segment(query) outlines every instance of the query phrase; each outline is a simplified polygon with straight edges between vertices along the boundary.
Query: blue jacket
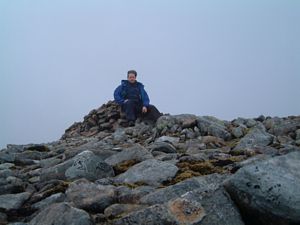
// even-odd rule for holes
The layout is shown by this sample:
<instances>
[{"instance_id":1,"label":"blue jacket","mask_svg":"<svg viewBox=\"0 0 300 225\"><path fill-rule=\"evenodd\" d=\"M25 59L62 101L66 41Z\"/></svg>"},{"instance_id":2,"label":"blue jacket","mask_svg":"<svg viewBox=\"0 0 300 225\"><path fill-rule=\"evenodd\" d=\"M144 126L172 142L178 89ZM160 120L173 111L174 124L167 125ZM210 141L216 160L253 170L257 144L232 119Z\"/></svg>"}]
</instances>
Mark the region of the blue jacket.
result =
<instances>
[{"instance_id":1,"label":"blue jacket","mask_svg":"<svg viewBox=\"0 0 300 225\"><path fill-rule=\"evenodd\" d=\"M127 98L129 90L130 92L130 84L128 80L122 80L120 85L115 89L114 94L114 98L117 103L121 105L122 105ZM142 102L143 106L149 106L150 100L147 93L144 88L144 85L141 83L136 81L136 85L137 85L139 91L139 95L138 97L141 102Z\"/></svg>"}]
</instances>

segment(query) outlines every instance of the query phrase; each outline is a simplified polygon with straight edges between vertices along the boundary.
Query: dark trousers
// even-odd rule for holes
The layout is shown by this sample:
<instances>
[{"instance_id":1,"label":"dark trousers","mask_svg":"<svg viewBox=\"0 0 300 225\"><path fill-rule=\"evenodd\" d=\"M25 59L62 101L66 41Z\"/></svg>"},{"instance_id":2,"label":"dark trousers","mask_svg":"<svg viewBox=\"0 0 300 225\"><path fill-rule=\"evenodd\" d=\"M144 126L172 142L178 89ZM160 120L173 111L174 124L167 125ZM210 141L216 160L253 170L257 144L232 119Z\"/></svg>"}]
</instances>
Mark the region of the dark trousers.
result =
<instances>
[{"instance_id":1,"label":"dark trousers","mask_svg":"<svg viewBox=\"0 0 300 225\"><path fill-rule=\"evenodd\" d=\"M142 109L143 105L140 103L132 100L131 100L126 101L122 106L122 110L125 114L128 121L134 121L138 118L136 117L142 117L142 119L146 120L150 120L155 122L162 114L160 113L154 105L149 105L147 108L147 113L142 113Z\"/></svg>"},{"instance_id":2,"label":"dark trousers","mask_svg":"<svg viewBox=\"0 0 300 225\"><path fill-rule=\"evenodd\" d=\"M142 112L142 104L133 100L127 100L122 106L122 110L125 114L128 121L135 121L139 114L140 115Z\"/></svg>"}]
</instances>

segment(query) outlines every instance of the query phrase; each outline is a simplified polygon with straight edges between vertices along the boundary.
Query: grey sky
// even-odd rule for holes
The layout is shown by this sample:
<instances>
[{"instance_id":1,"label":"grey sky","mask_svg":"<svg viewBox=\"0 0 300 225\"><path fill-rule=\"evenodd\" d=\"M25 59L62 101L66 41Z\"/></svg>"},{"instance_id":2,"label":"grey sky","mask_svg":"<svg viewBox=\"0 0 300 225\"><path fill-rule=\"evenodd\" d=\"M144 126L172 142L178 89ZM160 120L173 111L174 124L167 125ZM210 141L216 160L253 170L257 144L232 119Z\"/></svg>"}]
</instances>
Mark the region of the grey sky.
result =
<instances>
[{"instance_id":1,"label":"grey sky","mask_svg":"<svg viewBox=\"0 0 300 225\"><path fill-rule=\"evenodd\" d=\"M172 114L189 113L199 115L212 115L222 119L230 120L237 117L255 117L261 114L273 116L300 115L299 97L300 93L300 1L294 0L254 0L249 1L233 0L212 0L202 1L198 0L176 1L109 0L105 1L54 0L49 1L33 0L0 0L0 7L0 149L9 143L19 144L47 142L57 140L73 122L80 121L92 108L97 108L112 98L113 91L129 69L136 69L138 73L138 80L143 82L152 102L163 112Z\"/></svg>"}]
</instances>

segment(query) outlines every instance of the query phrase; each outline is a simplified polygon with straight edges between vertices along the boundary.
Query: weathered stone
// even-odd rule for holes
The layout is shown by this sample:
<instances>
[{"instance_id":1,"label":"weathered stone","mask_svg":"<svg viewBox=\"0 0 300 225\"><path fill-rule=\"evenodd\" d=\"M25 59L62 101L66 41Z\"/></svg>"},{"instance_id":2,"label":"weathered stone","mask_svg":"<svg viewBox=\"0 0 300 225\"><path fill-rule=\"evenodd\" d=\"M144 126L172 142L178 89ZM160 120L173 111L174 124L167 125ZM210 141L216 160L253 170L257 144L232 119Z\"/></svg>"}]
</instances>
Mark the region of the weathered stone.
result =
<instances>
[{"instance_id":1,"label":"weathered stone","mask_svg":"<svg viewBox=\"0 0 300 225\"><path fill-rule=\"evenodd\" d=\"M0 212L0 225L8 224L7 223L7 215L4 213Z\"/></svg>"},{"instance_id":2,"label":"weathered stone","mask_svg":"<svg viewBox=\"0 0 300 225\"><path fill-rule=\"evenodd\" d=\"M246 127L242 125L239 125L241 126L237 127L232 130L232 135L233 133L234 137L238 138L242 137L245 133L246 131Z\"/></svg>"},{"instance_id":3,"label":"weathered stone","mask_svg":"<svg viewBox=\"0 0 300 225\"><path fill-rule=\"evenodd\" d=\"M88 213L80 209L75 208L66 203L56 203L51 205L43 210L36 216L30 221L29 225L41 225L39 224L48 225L90 225L94 224L91 217L90 217Z\"/></svg>"},{"instance_id":4,"label":"weathered stone","mask_svg":"<svg viewBox=\"0 0 300 225\"><path fill-rule=\"evenodd\" d=\"M153 158L153 157L149 151L142 146L141 145L137 145L130 148L125 149L118 153L113 155L105 160L105 162L112 166L114 166L122 162L130 160L135 160L139 162L149 159Z\"/></svg>"},{"instance_id":5,"label":"weathered stone","mask_svg":"<svg viewBox=\"0 0 300 225\"><path fill-rule=\"evenodd\" d=\"M213 174L205 176L197 177L196 177L188 179L176 184L165 188L159 189L154 192L144 196L140 201L141 204L149 204L147 205L159 204L164 203L172 199L179 197L184 194L188 192L196 189L209 190L216 190L222 183L226 177L218 174Z\"/></svg>"},{"instance_id":6,"label":"weathered stone","mask_svg":"<svg viewBox=\"0 0 300 225\"><path fill-rule=\"evenodd\" d=\"M232 177L225 183L225 187L250 224L296 224L300 223L300 177L298 172L300 169L300 152L293 152L286 155L272 158L264 161L251 164L242 168Z\"/></svg>"},{"instance_id":7,"label":"weathered stone","mask_svg":"<svg viewBox=\"0 0 300 225\"><path fill-rule=\"evenodd\" d=\"M145 207L144 206L135 204L114 204L108 207L104 210L104 213L107 218L116 218L122 215L124 215L141 209Z\"/></svg>"},{"instance_id":8,"label":"weathered stone","mask_svg":"<svg viewBox=\"0 0 300 225\"><path fill-rule=\"evenodd\" d=\"M222 224L231 225L233 224L240 225L244 224L238 211L229 196L228 197L222 188L221 188L216 190L205 190L207 191L197 190L188 192L180 197L169 201L167 203L154 205L129 214L119 219L115 220L112 224L116 225L127 224L148 224L152 225L161 224L175 224L173 225L188 224L192 225L195 224L215 225Z\"/></svg>"},{"instance_id":9,"label":"weathered stone","mask_svg":"<svg viewBox=\"0 0 300 225\"><path fill-rule=\"evenodd\" d=\"M280 118L277 117L269 119L266 122L270 133L276 136L285 136L289 134L290 132L294 132L298 129L300 128L300 117L297 117L293 119L289 118Z\"/></svg>"},{"instance_id":10,"label":"weathered stone","mask_svg":"<svg viewBox=\"0 0 300 225\"><path fill-rule=\"evenodd\" d=\"M267 133L263 125L259 124L251 129L240 141L237 146L233 149L233 152L237 152L243 150L252 149L255 147L263 147L268 145L272 142L273 138L273 136Z\"/></svg>"},{"instance_id":11,"label":"weathered stone","mask_svg":"<svg viewBox=\"0 0 300 225\"><path fill-rule=\"evenodd\" d=\"M16 177L10 176L9 176L5 178L0 178L0 195L3 194L11 194L23 192L25 189L25 185L22 180Z\"/></svg>"},{"instance_id":12,"label":"weathered stone","mask_svg":"<svg viewBox=\"0 0 300 225\"><path fill-rule=\"evenodd\" d=\"M23 204L25 201L29 199L31 194L27 192L23 192L23 193L14 194L10 194L0 195L0 209L2 209L6 210L6 211L19 209Z\"/></svg>"},{"instance_id":13,"label":"weathered stone","mask_svg":"<svg viewBox=\"0 0 300 225\"><path fill-rule=\"evenodd\" d=\"M84 179L80 179L70 184L66 192L67 200L73 202L76 207L92 212L103 212L104 209L115 202L116 194L114 186L110 185L101 185L90 182Z\"/></svg>"},{"instance_id":14,"label":"weathered stone","mask_svg":"<svg viewBox=\"0 0 300 225\"><path fill-rule=\"evenodd\" d=\"M155 142L157 143L153 143L149 148L150 148L150 152L152 152L152 153L156 151L167 153L175 153L177 152L175 147L172 144L164 142Z\"/></svg>"},{"instance_id":15,"label":"weathered stone","mask_svg":"<svg viewBox=\"0 0 300 225\"><path fill-rule=\"evenodd\" d=\"M128 215L121 218L112 222L113 225L130 225L134 224L145 225L176 225L175 219L170 215L166 207L162 205L153 205L155 206L148 207L139 211L128 214Z\"/></svg>"},{"instance_id":16,"label":"weathered stone","mask_svg":"<svg viewBox=\"0 0 300 225\"><path fill-rule=\"evenodd\" d=\"M124 173L116 177L115 182L120 183L143 183L156 186L169 179L170 179L175 176L178 170L178 168L174 165L166 162L162 162L154 159L149 159L133 166Z\"/></svg>"},{"instance_id":17,"label":"weathered stone","mask_svg":"<svg viewBox=\"0 0 300 225\"><path fill-rule=\"evenodd\" d=\"M198 127L200 131L201 135L210 135L221 138L225 140L229 140L231 137L231 135L227 130L225 126L225 122L213 117L204 116L202 117L198 117L197 121L198 123Z\"/></svg>"},{"instance_id":18,"label":"weathered stone","mask_svg":"<svg viewBox=\"0 0 300 225\"><path fill-rule=\"evenodd\" d=\"M180 222L176 224L186 224L217 225L221 224L228 225L243 225L244 223L238 210L229 196L222 187L215 190L212 189L210 190L197 189L193 191L187 193L179 198L172 200L168 203L169 208L174 204L179 206L174 208L172 213L178 222Z\"/></svg>"},{"instance_id":19,"label":"weathered stone","mask_svg":"<svg viewBox=\"0 0 300 225\"><path fill-rule=\"evenodd\" d=\"M300 140L300 129L299 129L297 130L296 131L296 139L295 137L296 140Z\"/></svg>"},{"instance_id":20,"label":"weathered stone","mask_svg":"<svg viewBox=\"0 0 300 225\"><path fill-rule=\"evenodd\" d=\"M126 204L130 203L131 204L137 204L142 197L150 193L155 191L155 188L150 186L139 186L133 189L126 186L120 186L116 188L116 190L118 194L118 202L121 203Z\"/></svg>"},{"instance_id":21,"label":"weathered stone","mask_svg":"<svg viewBox=\"0 0 300 225\"><path fill-rule=\"evenodd\" d=\"M90 151L84 151L76 156L74 159L73 165L66 170L65 174L66 178L72 180L80 178L85 178L89 180L94 181L101 178L114 176L114 173L113 168L92 152Z\"/></svg>"},{"instance_id":22,"label":"weathered stone","mask_svg":"<svg viewBox=\"0 0 300 225\"><path fill-rule=\"evenodd\" d=\"M2 163L4 164L0 164L0 170L4 170L13 168L14 166L15 168L15 164L11 163Z\"/></svg>"},{"instance_id":23,"label":"weathered stone","mask_svg":"<svg viewBox=\"0 0 300 225\"><path fill-rule=\"evenodd\" d=\"M40 177L41 182L42 181L47 181L53 179L58 179L62 180L66 179L65 174L66 170L72 166L74 162L74 159L71 159L64 162L52 167L44 169L42 169Z\"/></svg>"},{"instance_id":24,"label":"weathered stone","mask_svg":"<svg viewBox=\"0 0 300 225\"><path fill-rule=\"evenodd\" d=\"M40 210L50 205L50 204L62 202L65 200L65 194L61 193L58 193L54 194L41 201L36 203L32 205L32 208L38 209Z\"/></svg>"},{"instance_id":25,"label":"weathered stone","mask_svg":"<svg viewBox=\"0 0 300 225\"><path fill-rule=\"evenodd\" d=\"M246 126L249 128L253 127L258 123L253 119L247 119L246 122Z\"/></svg>"},{"instance_id":26,"label":"weathered stone","mask_svg":"<svg viewBox=\"0 0 300 225\"><path fill-rule=\"evenodd\" d=\"M179 138L175 137L167 136L162 136L155 140L156 143L165 142L172 143L170 144L175 144L179 142Z\"/></svg>"}]
</instances>

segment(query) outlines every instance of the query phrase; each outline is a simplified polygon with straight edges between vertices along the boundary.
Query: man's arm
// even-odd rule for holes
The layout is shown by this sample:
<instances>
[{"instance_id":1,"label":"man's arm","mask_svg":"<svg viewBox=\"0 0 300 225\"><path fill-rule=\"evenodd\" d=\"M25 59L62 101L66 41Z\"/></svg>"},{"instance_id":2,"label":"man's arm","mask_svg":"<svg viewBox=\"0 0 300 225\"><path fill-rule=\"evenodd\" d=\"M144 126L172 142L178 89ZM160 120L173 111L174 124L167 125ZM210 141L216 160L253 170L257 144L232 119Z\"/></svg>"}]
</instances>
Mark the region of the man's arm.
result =
<instances>
[{"instance_id":1,"label":"man's arm","mask_svg":"<svg viewBox=\"0 0 300 225\"><path fill-rule=\"evenodd\" d=\"M115 89L114 94L114 99L118 104L122 105L124 103L124 99L122 95L122 86L120 85Z\"/></svg>"}]
</instances>

